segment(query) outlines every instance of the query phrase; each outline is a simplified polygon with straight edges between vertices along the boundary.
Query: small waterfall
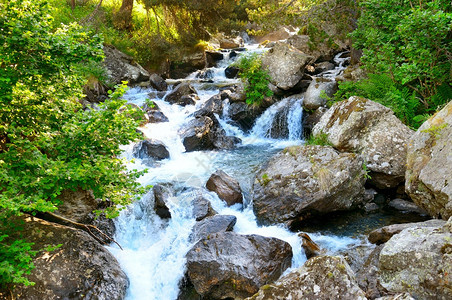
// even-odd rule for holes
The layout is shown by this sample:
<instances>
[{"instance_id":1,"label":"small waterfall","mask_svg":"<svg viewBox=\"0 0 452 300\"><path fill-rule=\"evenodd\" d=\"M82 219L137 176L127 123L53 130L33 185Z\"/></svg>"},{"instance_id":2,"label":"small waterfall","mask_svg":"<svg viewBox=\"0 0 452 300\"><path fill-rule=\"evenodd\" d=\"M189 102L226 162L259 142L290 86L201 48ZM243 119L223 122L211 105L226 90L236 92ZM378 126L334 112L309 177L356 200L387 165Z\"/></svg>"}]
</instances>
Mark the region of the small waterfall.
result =
<instances>
[{"instance_id":1,"label":"small waterfall","mask_svg":"<svg viewBox=\"0 0 452 300\"><path fill-rule=\"evenodd\" d=\"M345 69L346 68L345 63L350 61L350 57L342 57L349 51L345 51L337 54L333 59L337 67L332 70L329 70L321 73L316 76L321 77L322 77L335 80L334 79L342 73Z\"/></svg>"},{"instance_id":2,"label":"small waterfall","mask_svg":"<svg viewBox=\"0 0 452 300\"><path fill-rule=\"evenodd\" d=\"M203 188L211 174L218 169L222 169L240 182L246 203L252 203L250 198L255 171L278 151L287 146L299 143L302 133L302 98L288 97L269 107L257 120L250 134L245 133L230 123L228 113L229 101L224 101L223 116L215 116L227 134L241 138L243 143L232 151L196 151L186 153L178 133L179 129L193 118L192 114L212 96L219 93L219 86L235 84L238 80L225 78L224 69L232 60L225 54L225 59L205 73L213 83L207 83L192 74L184 80L190 82L197 91L200 99L195 105L180 106L172 105L160 98L152 97L157 92L151 89L135 88L128 91L124 97L131 103L142 105L148 97L157 104L160 109L168 118L170 122L148 124L142 129L146 137L161 140L170 151L170 157L151 166L145 164L139 159L129 162L127 168L140 170L148 168L149 172L137 180L142 186L160 184L171 187L173 194L167 203L172 217L168 220L162 220L154 211L154 199L151 191L135 203L126 208L116 220L117 230L115 238L122 246L124 251L112 244L109 248L117 259L131 281L126 297L129 300L141 300L156 299L169 300L178 299L179 285L186 271L186 253L194 244L189 238L195 221L192 215L193 203L193 188ZM259 226L251 206L237 206L227 207L216 194L203 189L213 208L219 213L237 216L237 222L233 231L242 234L255 234L282 239L291 244L293 252L292 268L300 267L306 260L299 237L282 226ZM330 235L315 234L313 239L323 248L334 252L358 241L355 239ZM129 161L132 157L133 145L125 145L123 157ZM266 51L253 44L250 51L255 52ZM166 80L170 84L176 81Z\"/></svg>"},{"instance_id":3,"label":"small waterfall","mask_svg":"<svg viewBox=\"0 0 452 300\"><path fill-rule=\"evenodd\" d=\"M282 138L292 140L297 140L301 139L302 131L302 115L303 111L302 104L302 99L292 97L288 97L274 104L265 111L256 121L251 131L251 135L261 138L281 139Z\"/></svg>"}]
</instances>

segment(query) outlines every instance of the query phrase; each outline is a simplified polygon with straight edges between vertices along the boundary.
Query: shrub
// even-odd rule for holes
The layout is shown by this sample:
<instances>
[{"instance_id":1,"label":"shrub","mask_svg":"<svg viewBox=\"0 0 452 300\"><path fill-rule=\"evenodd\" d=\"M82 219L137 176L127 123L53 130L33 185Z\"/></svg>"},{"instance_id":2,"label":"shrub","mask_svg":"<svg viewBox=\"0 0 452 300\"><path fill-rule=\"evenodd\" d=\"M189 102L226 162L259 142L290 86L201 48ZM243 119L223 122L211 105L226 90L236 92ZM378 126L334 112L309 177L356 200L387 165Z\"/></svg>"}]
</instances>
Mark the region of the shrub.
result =
<instances>
[{"instance_id":1,"label":"shrub","mask_svg":"<svg viewBox=\"0 0 452 300\"><path fill-rule=\"evenodd\" d=\"M268 86L270 82L270 77L267 71L262 68L262 64L260 56L255 53L254 54L243 56L239 59L236 65L239 69L239 76L245 83L246 100L247 104L252 105L259 105L265 97L271 97L273 93Z\"/></svg>"}]
</instances>

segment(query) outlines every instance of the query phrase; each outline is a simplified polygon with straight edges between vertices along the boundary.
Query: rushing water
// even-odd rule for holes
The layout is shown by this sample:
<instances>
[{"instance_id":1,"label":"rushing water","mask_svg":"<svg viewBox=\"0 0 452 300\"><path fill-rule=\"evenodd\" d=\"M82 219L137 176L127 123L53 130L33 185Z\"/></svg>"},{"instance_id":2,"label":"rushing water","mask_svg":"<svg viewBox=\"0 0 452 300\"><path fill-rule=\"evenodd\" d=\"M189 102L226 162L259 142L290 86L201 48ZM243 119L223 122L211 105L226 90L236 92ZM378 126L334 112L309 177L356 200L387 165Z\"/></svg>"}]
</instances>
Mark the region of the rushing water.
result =
<instances>
[{"instance_id":1,"label":"rushing water","mask_svg":"<svg viewBox=\"0 0 452 300\"><path fill-rule=\"evenodd\" d=\"M152 190L138 201L124 210L116 221L117 231L115 238L122 246L124 251L113 245L108 248L115 256L130 279L130 286L127 293L127 299L169 299L176 299L179 292L179 284L185 273L185 255L193 244L189 239L190 233L195 221L192 216L192 200L197 188L203 187L211 174L220 168L240 182L245 200L243 205L228 207L213 192L206 192L213 207L218 213L237 216L237 222L233 231L242 234L255 234L282 239L291 244L294 253L292 268L300 267L306 260L300 241L296 234L281 226L258 226L250 204L250 193L255 172L278 151L287 146L302 143L302 99L287 98L273 105L262 114L249 134L243 132L228 121L228 104L226 100L222 116L218 116L218 120L227 133L241 138L243 143L235 149L227 151L199 151L186 153L177 131L192 118L191 114L195 111L208 99L219 92L218 86L234 84L236 80L224 78L224 69L231 62L227 54L225 59L216 67L208 71L209 80L214 84L199 80L199 73L190 75L186 80L192 82L200 97L196 104L183 107L170 104L159 98L152 99L168 118L170 122L147 124L142 130L147 138L154 138L163 142L170 153L171 158L150 164L137 158L128 164L129 169L148 169L148 173L142 176L139 181L142 185L169 184L173 187L174 193L167 204L171 212L171 219L163 220L153 212L153 201ZM355 238L327 234L313 233L313 239L330 252L334 253L360 241ZM130 89L125 96L129 102L142 105L152 89L137 88ZM272 123L277 122L287 122L288 134L286 139L272 139ZM133 145L124 146L124 157L131 160ZM254 46L250 51L264 51Z\"/></svg>"}]
</instances>

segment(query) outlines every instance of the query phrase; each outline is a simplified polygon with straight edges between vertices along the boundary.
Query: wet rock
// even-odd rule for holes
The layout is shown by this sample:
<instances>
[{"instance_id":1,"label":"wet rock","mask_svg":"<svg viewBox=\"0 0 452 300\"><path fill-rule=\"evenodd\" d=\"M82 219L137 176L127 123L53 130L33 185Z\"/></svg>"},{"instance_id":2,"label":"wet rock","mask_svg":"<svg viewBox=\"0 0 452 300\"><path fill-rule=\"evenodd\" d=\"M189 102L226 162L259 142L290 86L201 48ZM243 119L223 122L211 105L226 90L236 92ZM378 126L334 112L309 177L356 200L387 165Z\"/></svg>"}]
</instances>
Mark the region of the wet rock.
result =
<instances>
[{"instance_id":1,"label":"wet rock","mask_svg":"<svg viewBox=\"0 0 452 300\"><path fill-rule=\"evenodd\" d=\"M340 252L339 254L342 255L347 262L354 273L360 272L368 259L376 246L368 243L356 245L349 248Z\"/></svg>"},{"instance_id":2,"label":"wet rock","mask_svg":"<svg viewBox=\"0 0 452 300\"><path fill-rule=\"evenodd\" d=\"M181 83L174 88L165 98L165 100L172 104L178 104L183 105L190 104L180 99L184 96L188 96L192 94L197 94L195 89L188 83L184 82L185 83Z\"/></svg>"},{"instance_id":3,"label":"wet rock","mask_svg":"<svg viewBox=\"0 0 452 300\"><path fill-rule=\"evenodd\" d=\"M254 183L253 209L259 221L270 224L283 222L302 221L313 215L324 214L335 211L348 210L356 207L363 202L364 186L365 179L362 167L362 157L352 153L340 153L330 147L322 146L295 146L287 148L272 158L267 165L257 173Z\"/></svg>"},{"instance_id":4,"label":"wet rock","mask_svg":"<svg viewBox=\"0 0 452 300\"><path fill-rule=\"evenodd\" d=\"M207 64L207 67L215 67L217 64L217 62L224 59L224 55L220 52L214 51L205 51Z\"/></svg>"},{"instance_id":5,"label":"wet rock","mask_svg":"<svg viewBox=\"0 0 452 300\"><path fill-rule=\"evenodd\" d=\"M405 229L415 227L421 228L426 227L438 227L444 224L444 221L438 220L429 220L424 222L408 223L398 224L394 224L382 227L371 232L368 237L369 242L379 245L387 242L391 237Z\"/></svg>"},{"instance_id":6,"label":"wet rock","mask_svg":"<svg viewBox=\"0 0 452 300\"><path fill-rule=\"evenodd\" d=\"M305 93L303 101L303 107L308 110L315 110L321 107L326 105L328 98L333 96L337 89L337 84L334 80L330 80L323 78L314 78Z\"/></svg>"},{"instance_id":7,"label":"wet rock","mask_svg":"<svg viewBox=\"0 0 452 300\"><path fill-rule=\"evenodd\" d=\"M308 234L304 233L301 233L297 235L302 239L302 247L304 250L307 259L320 255L321 253L320 247L313 241L312 240Z\"/></svg>"},{"instance_id":8,"label":"wet rock","mask_svg":"<svg viewBox=\"0 0 452 300\"><path fill-rule=\"evenodd\" d=\"M410 139L408 145L407 166L406 179L405 184L407 193L418 206L424 209L433 217L447 219L452 216L452 184L451 180L452 168L452 102L449 102L446 106L423 124Z\"/></svg>"},{"instance_id":9,"label":"wet rock","mask_svg":"<svg viewBox=\"0 0 452 300\"><path fill-rule=\"evenodd\" d=\"M371 177L370 182L380 189L390 188L394 188L404 180L406 165L406 152L408 140L413 132L406 126L394 115L392 110L382 105L367 99L353 96L346 100L334 104L323 116L313 129L313 133L316 137L321 134L328 134L328 140L333 146L341 151L355 152L361 154L366 162L366 166L371 172Z\"/></svg>"},{"instance_id":10,"label":"wet rock","mask_svg":"<svg viewBox=\"0 0 452 300\"><path fill-rule=\"evenodd\" d=\"M333 70L335 67L336 66L332 63L328 61L323 61L325 62L316 63L315 66L315 71L313 75L316 75L326 71Z\"/></svg>"},{"instance_id":11,"label":"wet rock","mask_svg":"<svg viewBox=\"0 0 452 300\"><path fill-rule=\"evenodd\" d=\"M412 202L397 198L392 200L388 203L388 206L400 211L408 213L413 213L422 214L426 215L428 213L426 211L420 208L415 204Z\"/></svg>"},{"instance_id":12,"label":"wet rock","mask_svg":"<svg viewBox=\"0 0 452 300\"><path fill-rule=\"evenodd\" d=\"M104 50L105 58L103 63L107 71L107 75L110 82L114 84L119 84L123 81L128 81L129 84L133 84L149 80L150 76L146 70L133 60L133 58L121 52L114 47L110 45L104 45L103 50Z\"/></svg>"},{"instance_id":13,"label":"wet rock","mask_svg":"<svg viewBox=\"0 0 452 300\"><path fill-rule=\"evenodd\" d=\"M195 117L202 116L208 116L210 117L214 115L212 114L216 114L221 115L221 114L223 110L223 102L220 94L217 94L208 99L201 107L200 109L193 114Z\"/></svg>"},{"instance_id":14,"label":"wet rock","mask_svg":"<svg viewBox=\"0 0 452 300\"><path fill-rule=\"evenodd\" d=\"M150 86L158 91L166 91L168 87L167 83L166 82L162 77L157 74L152 74L150 77Z\"/></svg>"},{"instance_id":15,"label":"wet rock","mask_svg":"<svg viewBox=\"0 0 452 300\"><path fill-rule=\"evenodd\" d=\"M281 278L274 283L263 286L256 295L246 299L251 300L265 300L269 299L276 300L299 299L367 299L363 291L359 288L354 275L347 263L342 257L322 256L317 256L307 261L304 266L296 270Z\"/></svg>"},{"instance_id":16,"label":"wet rock","mask_svg":"<svg viewBox=\"0 0 452 300\"><path fill-rule=\"evenodd\" d=\"M213 215L215 216L208 217L196 223L193 228L193 232L191 236L191 240L195 241L206 238L210 238L210 235L221 232L232 231L235 224L236 224L237 218L231 215Z\"/></svg>"},{"instance_id":17,"label":"wet rock","mask_svg":"<svg viewBox=\"0 0 452 300\"><path fill-rule=\"evenodd\" d=\"M163 112L155 110L151 111L150 110L147 114L149 118L149 123L154 123L169 122L169 120Z\"/></svg>"},{"instance_id":18,"label":"wet rock","mask_svg":"<svg viewBox=\"0 0 452 300\"><path fill-rule=\"evenodd\" d=\"M168 198L171 197L171 193L161 185L154 185L153 189L154 197L154 210L158 216L164 219L171 218L171 214L169 209L166 204Z\"/></svg>"},{"instance_id":19,"label":"wet rock","mask_svg":"<svg viewBox=\"0 0 452 300\"><path fill-rule=\"evenodd\" d=\"M390 292L395 293L409 292L413 297L420 299L452 299L452 233L444 227L414 227L408 228L393 236L384 246L380 254L379 261L379 279L382 286Z\"/></svg>"},{"instance_id":20,"label":"wet rock","mask_svg":"<svg viewBox=\"0 0 452 300\"><path fill-rule=\"evenodd\" d=\"M200 221L207 217L213 216L217 214L217 213L212 207L210 201L205 198L200 194L193 199L193 217L194 217L196 221Z\"/></svg>"},{"instance_id":21,"label":"wet rock","mask_svg":"<svg viewBox=\"0 0 452 300\"><path fill-rule=\"evenodd\" d=\"M233 49L242 47L244 43L242 38L238 36L236 37L224 37L221 39L220 40L220 48L227 49Z\"/></svg>"},{"instance_id":22,"label":"wet rock","mask_svg":"<svg viewBox=\"0 0 452 300\"><path fill-rule=\"evenodd\" d=\"M249 131L253 126L255 121L262 112L261 108L250 106L243 102L235 102L230 104L229 111L229 116L239 127L245 131Z\"/></svg>"},{"instance_id":23,"label":"wet rock","mask_svg":"<svg viewBox=\"0 0 452 300\"><path fill-rule=\"evenodd\" d=\"M179 134L181 135L184 146L187 152L194 151L214 149L232 149L241 141L240 139L232 136L226 136L226 132L221 127L216 119L213 115L208 113L210 116L199 116L187 123L185 127L180 130Z\"/></svg>"},{"instance_id":24,"label":"wet rock","mask_svg":"<svg viewBox=\"0 0 452 300\"><path fill-rule=\"evenodd\" d=\"M282 240L254 235L242 235L232 232L214 233L207 239L199 240L187 254L187 265L188 275L197 292L204 297L210 297L216 299L224 299L228 298L243 299L256 293L261 286L275 280L290 266L292 257L292 250L290 245Z\"/></svg>"},{"instance_id":25,"label":"wet rock","mask_svg":"<svg viewBox=\"0 0 452 300\"><path fill-rule=\"evenodd\" d=\"M190 74L198 70L201 70L205 68L207 64L205 51L201 51L203 52L199 52L184 56L181 59L170 64L169 69L169 78L177 79L186 78Z\"/></svg>"},{"instance_id":26,"label":"wet rock","mask_svg":"<svg viewBox=\"0 0 452 300\"><path fill-rule=\"evenodd\" d=\"M181 97L177 103L178 104L182 106L191 105L195 105L196 101L200 99L199 98L197 94L188 94L190 95L185 95Z\"/></svg>"},{"instance_id":27,"label":"wet rock","mask_svg":"<svg viewBox=\"0 0 452 300\"><path fill-rule=\"evenodd\" d=\"M207 189L214 192L218 195L220 199L224 200L227 204L229 206L233 205L237 203L243 203L243 198L241 189L238 181L221 170L217 170L216 172L212 174L206 184Z\"/></svg>"},{"instance_id":28,"label":"wet rock","mask_svg":"<svg viewBox=\"0 0 452 300\"><path fill-rule=\"evenodd\" d=\"M116 259L94 239L88 233L73 228L44 221L34 217L26 217L23 226L23 240L34 243L33 250L45 249L49 245L53 246L61 244L62 246L53 251L41 251L32 259L35 267L27 277L31 281L35 282L35 286L25 286L19 285L12 291L14 299L73 299L79 298L90 299L124 299L129 283L127 277L120 267Z\"/></svg>"},{"instance_id":29,"label":"wet rock","mask_svg":"<svg viewBox=\"0 0 452 300\"><path fill-rule=\"evenodd\" d=\"M169 158L169 153L165 146L161 141L153 139L148 139L141 141L136 144L133 149L133 155L138 158L142 159L151 158L158 160Z\"/></svg>"},{"instance_id":30,"label":"wet rock","mask_svg":"<svg viewBox=\"0 0 452 300\"><path fill-rule=\"evenodd\" d=\"M288 90L292 88L302 79L304 67L313 60L313 57L309 56L298 50L283 43L278 43L262 57L262 64L263 68L267 69L271 78L271 82L280 89L284 90Z\"/></svg>"},{"instance_id":31,"label":"wet rock","mask_svg":"<svg viewBox=\"0 0 452 300\"><path fill-rule=\"evenodd\" d=\"M366 203L364 206L364 208L365 212L369 213L374 212L379 210L379 206L375 203Z\"/></svg>"},{"instance_id":32,"label":"wet rock","mask_svg":"<svg viewBox=\"0 0 452 300\"><path fill-rule=\"evenodd\" d=\"M234 66L228 66L225 70L225 74L226 78L232 79L237 77L238 73L240 70L240 69Z\"/></svg>"}]
</instances>

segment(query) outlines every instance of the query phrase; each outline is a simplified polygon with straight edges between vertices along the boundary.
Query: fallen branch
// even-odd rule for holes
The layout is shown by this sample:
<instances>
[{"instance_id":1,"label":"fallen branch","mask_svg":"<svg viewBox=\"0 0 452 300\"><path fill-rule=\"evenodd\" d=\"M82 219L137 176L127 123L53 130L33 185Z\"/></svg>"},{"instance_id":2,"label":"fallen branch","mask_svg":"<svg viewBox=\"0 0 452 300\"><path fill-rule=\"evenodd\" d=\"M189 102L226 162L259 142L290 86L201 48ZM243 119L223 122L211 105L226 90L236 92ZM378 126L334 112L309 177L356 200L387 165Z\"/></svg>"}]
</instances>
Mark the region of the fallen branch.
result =
<instances>
[{"instance_id":1,"label":"fallen branch","mask_svg":"<svg viewBox=\"0 0 452 300\"><path fill-rule=\"evenodd\" d=\"M100 243L103 244L107 244L96 236L92 231L91 229L95 230L96 232L108 240L117 244L120 249L123 250L123 249L120 244L111 237L100 230L100 229L93 225L89 224L85 224L77 222L62 216L55 214L51 212L46 212L46 214L53 218L73 225L80 228L84 229L95 239Z\"/></svg>"}]
</instances>

